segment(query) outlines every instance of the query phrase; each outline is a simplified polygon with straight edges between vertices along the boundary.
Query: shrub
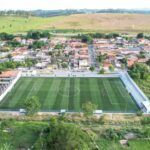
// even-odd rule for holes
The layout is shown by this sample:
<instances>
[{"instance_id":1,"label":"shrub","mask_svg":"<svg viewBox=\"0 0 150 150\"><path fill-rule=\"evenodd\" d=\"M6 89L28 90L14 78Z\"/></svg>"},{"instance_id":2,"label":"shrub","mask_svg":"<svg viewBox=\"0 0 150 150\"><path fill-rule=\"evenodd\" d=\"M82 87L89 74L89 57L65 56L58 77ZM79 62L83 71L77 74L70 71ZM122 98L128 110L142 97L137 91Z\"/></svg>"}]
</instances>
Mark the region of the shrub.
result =
<instances>
[{"instance_id":1,"label":"shrub","mask_svg":"<svg viewBox=\"0 0 150 150\"><path fill-rule=\"evenodd\" d=\"M150 117L144 117L141 121L142 126L143 125L147 125L150 124Z\"/></svg>"},{"instance_id":2,"label":"shrub","mask_svg":"<svg viewBox=\"0 0 150 150\"><path fill-rule=\"evenodd\" d=\"M104 68L102 68L99 72L99 74L104 74L105 72Z\"/></svg>"},{"instance_id":3,"label":"shrub","mask_svg":"<svg viewBox=\"0 0 150 150\"><path fill-rule=\"evenodd\" d=\"M138 116L142 116L143 114L144 113L140 110L136 112L137 117Z\"/></svg>"}]
</instances>

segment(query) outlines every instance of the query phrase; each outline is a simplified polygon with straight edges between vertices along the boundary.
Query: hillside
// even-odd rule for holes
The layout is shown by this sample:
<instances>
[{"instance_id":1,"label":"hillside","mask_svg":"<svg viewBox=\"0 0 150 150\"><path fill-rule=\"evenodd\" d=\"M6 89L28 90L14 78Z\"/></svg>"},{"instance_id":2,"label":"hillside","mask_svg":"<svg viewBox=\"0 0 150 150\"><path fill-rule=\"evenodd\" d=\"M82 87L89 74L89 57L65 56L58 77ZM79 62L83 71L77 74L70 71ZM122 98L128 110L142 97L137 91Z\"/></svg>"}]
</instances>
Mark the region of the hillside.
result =
<instances>
[{"instance_id":1,"label":"hillside","mask_svg":"<svg viewBox=\"0 0 150 150\"><path fill-rule=\"evenodd\" d=\"M150 33L150 15L138 14L75 14L77 15L62 16L45 18L35 17L28 17L30 18L24 17L4 16L0 17L0 32L16 33L25 32L34 29L34 30L38 29L45 30L70 30L85 31L89 32L93 31L106 32L145 32Z\"/></svg>"}]
</instances>

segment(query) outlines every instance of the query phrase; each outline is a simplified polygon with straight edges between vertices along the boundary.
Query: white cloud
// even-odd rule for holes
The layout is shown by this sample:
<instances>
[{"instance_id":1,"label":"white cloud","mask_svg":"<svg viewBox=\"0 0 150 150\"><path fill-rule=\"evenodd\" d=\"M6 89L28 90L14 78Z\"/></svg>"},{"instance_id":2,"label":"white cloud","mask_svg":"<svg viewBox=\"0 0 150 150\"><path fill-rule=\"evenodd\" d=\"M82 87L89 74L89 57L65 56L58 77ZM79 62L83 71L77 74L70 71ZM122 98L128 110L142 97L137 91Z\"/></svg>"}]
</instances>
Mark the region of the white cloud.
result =
<instances>
[{"instance_id":1,"label":"white cloud","mask_svg":"<svg viewBox=\"0 0 150 150\"><path fill-rule=\"evenodd\" d=\"M48 9L46 10L55 9L78 9L82 8L95 9L116 8L128 8L126 9L133 8L150 8L150 0L0 0L0 9L4 9L2 10L9 9L24 9L28 10L41 9Z\"/></svg>"}]
</instances>

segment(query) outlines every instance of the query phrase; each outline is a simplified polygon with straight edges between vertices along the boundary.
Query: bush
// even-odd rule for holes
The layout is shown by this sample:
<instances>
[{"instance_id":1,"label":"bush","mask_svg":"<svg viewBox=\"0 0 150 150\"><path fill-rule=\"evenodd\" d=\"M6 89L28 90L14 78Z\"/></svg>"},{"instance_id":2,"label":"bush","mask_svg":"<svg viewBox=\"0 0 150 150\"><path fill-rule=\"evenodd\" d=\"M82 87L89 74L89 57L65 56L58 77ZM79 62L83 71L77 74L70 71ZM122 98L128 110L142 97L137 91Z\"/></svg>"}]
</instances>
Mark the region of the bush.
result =
<instances>
[{"instance_id":1,"label":"bush","mask_svg":"<svg viewBox=\"0 0 150 150\"><path fill-rule=\"evenodd\" d=\"M142 119L141 122L142 125L146 125L150 124L150 117L146 117Z\"/></svg>"},{"instance_id":2,"label":"bush","mask_svg":"<svg viewBox=\"0 0 150 150\"><path fill-rule=\"evenodd\" d=\"M64 123L65 122L54 119L51 119L50 122L49 127L45 128L42 133L37 140L34 145L34 149L50 149L68 150L77 149L90 150L95 148L95 146L92 140L91 141L91 137L94 138L95 136L95 135L92 131L87 133L87 131L83 130L78 126L77 125Z\"/></svg>"},{"instance_id":3,"label":"bush","mask_svg":"<svg viewBox=\"0 0 150 150\"><path fill-rule=\"evenodd\" d=\"M105 138L111 140L109 139L114 140L119 139L118 131L114 129L113 129L109 128L111 129L107 129L103 135L104 137Z\"/></svg>"},{"instance_id":4,"label":"bush","mask_svg":"<svg viewBox=\"0 0 150 150\"><path fill-rule=\"evenodd\" d=\"M99 74L104 74L105 72L104 68L102 68L99 72Z\"/></svg>"},{"instance_id":5,"label":"bush","mask_svg":"<svg viewBox=\"0 0 150 150\"><path fill-rule=\"evenodd\" d=\"M92 116L94 111L97 109L97 105L94 104L89 101L88 101L82 105L82 109L84 113L85 116Z\"/></svg>"},{"instance_id":6,"label":"bush","mask_svg":"<svg viewBox=\"0 0 150 150\"><path fill-rule=\"evenodd\" d=\"M40 102L38 97L34 96L30 97L32 98L28 98L25 100L25 104L24 104L26 112L26 115L32 116L33 115L39 111L41 106Z\"/></svg>"},{"instance_id":7,"label":"bush","mask_svg":"<svg viewBox=\"0 0 150 150\"><path fill-rule=\"evenodd\" d=\"M43 47L44 45L45 47L45 43L42 41L34 41L33 44L29 45L28 48L30 49L34 48L32 49L39 49Z\"/></svg>"},{"instance_id":8,"label":"bush","mask_svg":"<svg viewBox=\"0 0 150 150\"><path fill-rule=\"evenodd\" d=\"M138 116L142 116L143 114L143 112L139 110L139 111L136 112L137 117Z\"/></svg>"},{"instance_id":9,"label":"bush","mask_svg":"<svg viewBox=\"0 0 150 150\"><path fill-rule=\"evenodd\" d=\"M98 121L99 124L104 125L105 123L105 121L104 116L101 116Z\"/></svg>"},{"instance_id":10,"label":"bush","mask_svg":"<svg viewBox=\"0 0 150 150\"><path fill-rule=\"evenodd\" d=\"M141 79L147 79L149 74L148 66L146 64L142 63L136 63L138 64L134 64L130 69L129 67L129 73L132 78Z\"/></svg>"},{"instance_id":11,"label":"bush","mask_svg":"<svg viewBox=\"0 0 150 150\"><path fill-rule=\"evenodd\" d=\"M92 66L88 69L93 72L95 69L96 68Z\"/></svg>"},{"instance_id":12,"label":"bush","mask_svg":"<svg viewBox=\"0 0 150 150\"><path fill-rule=\"evenodd\" d=\"M143 38L144 36L144 34L142 33L138 33L137 36L137 38Z\"/></svg>"}]
</instances>

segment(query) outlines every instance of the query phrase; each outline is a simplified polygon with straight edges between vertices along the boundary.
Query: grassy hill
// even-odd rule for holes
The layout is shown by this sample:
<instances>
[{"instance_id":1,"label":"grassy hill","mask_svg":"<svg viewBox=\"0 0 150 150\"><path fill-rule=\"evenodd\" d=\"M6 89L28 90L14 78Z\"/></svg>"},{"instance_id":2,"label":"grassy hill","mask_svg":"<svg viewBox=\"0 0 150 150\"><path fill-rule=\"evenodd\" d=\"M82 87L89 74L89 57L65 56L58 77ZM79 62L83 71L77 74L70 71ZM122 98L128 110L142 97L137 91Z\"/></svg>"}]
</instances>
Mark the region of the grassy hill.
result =
<instances>
[{"instance_id":1,"label":"grassy hill","mask_svg":"<svg viewBox=\"0 0 150 150\"><path fill-rule=\"evenodd\" d=\"M0 19L0 32L17 33L24 32L28 31L32 29L34 30L38 29L43 30L62 30L71 31L75 30L77 31L96 32L94 31L103 32L143 32L150 33L150 15L138 14L79 14L75 15L64 16L52 17L45 18L35 17L31 17L27 18L23 17L7 16L1 16Z\"/></svg>"}]
</instances>

